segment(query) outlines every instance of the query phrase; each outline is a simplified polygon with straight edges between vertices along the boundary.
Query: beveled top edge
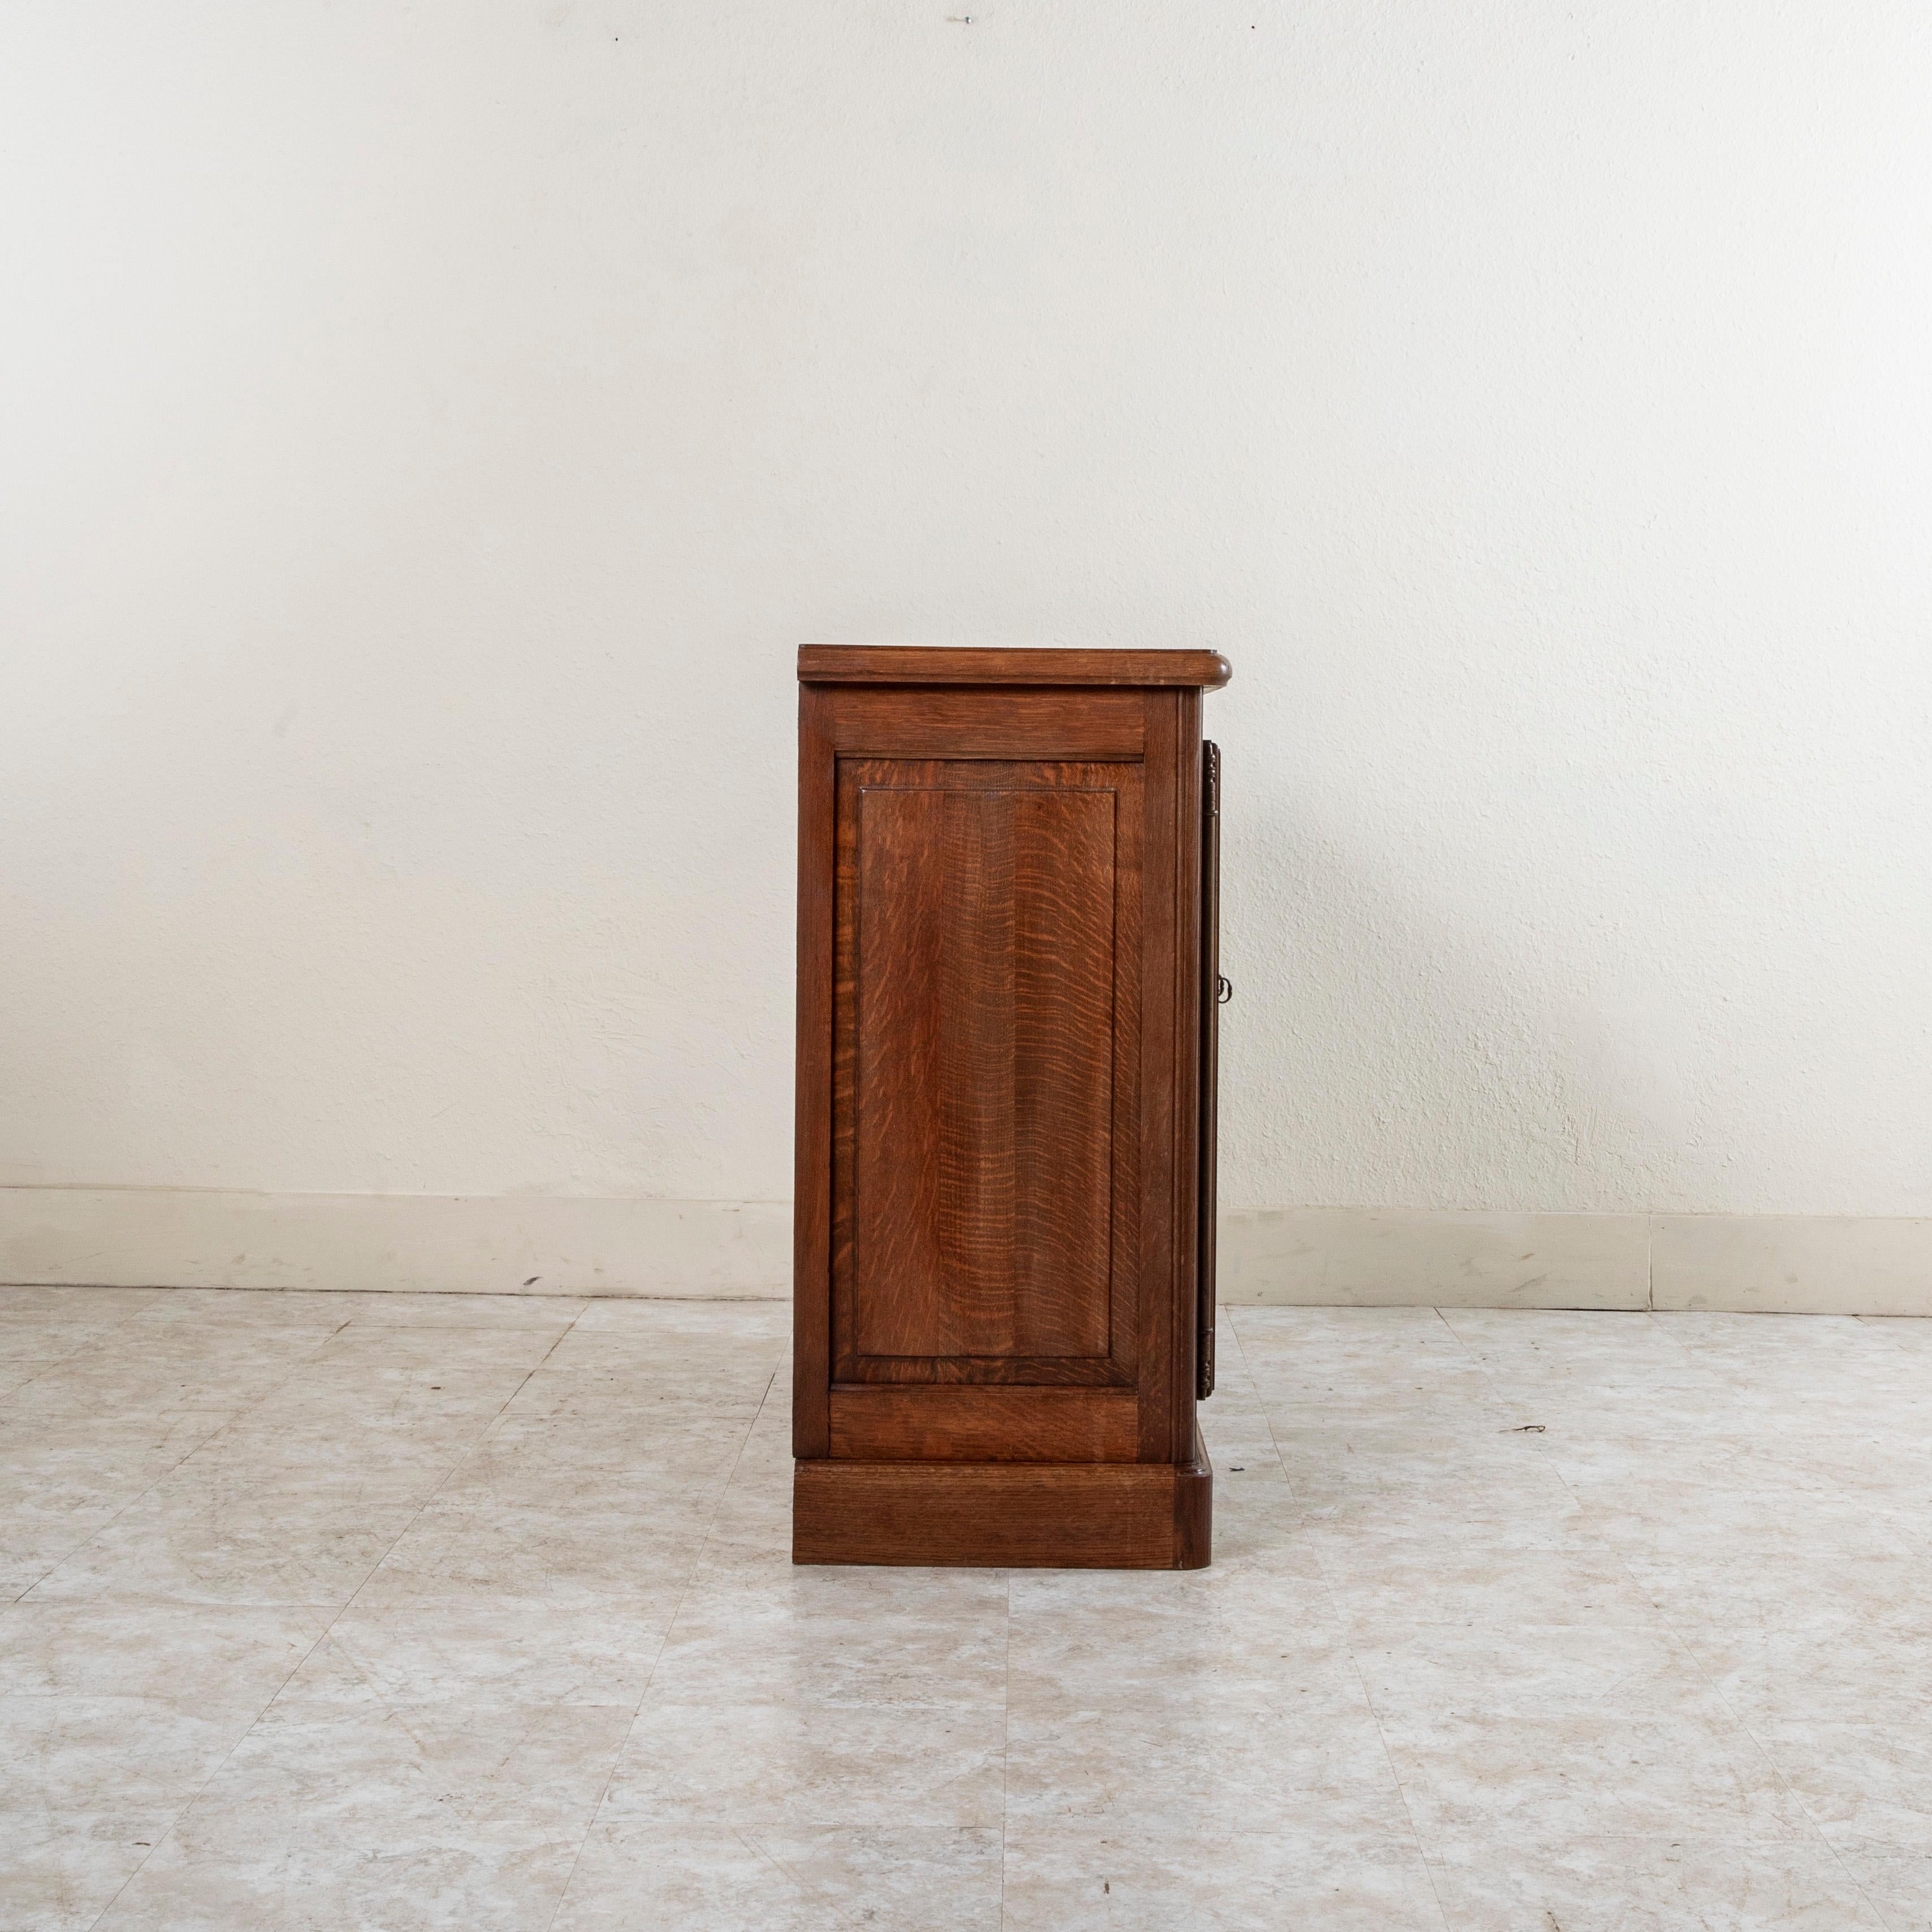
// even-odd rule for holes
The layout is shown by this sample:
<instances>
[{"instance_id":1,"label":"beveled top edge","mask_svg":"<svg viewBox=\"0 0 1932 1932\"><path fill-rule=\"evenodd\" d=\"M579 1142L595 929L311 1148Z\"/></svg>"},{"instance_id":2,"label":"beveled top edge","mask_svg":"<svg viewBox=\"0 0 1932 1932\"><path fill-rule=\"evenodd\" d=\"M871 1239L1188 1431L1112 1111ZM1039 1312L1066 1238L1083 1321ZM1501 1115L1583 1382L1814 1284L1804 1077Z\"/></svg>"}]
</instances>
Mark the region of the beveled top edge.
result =
<instances>
[{"instance_id":1,"label":"beveled top edge","mask_svg":"<svg viewBox=\"0 0 1932 1932\"><path fill-rule=\"evenodd\" d=\"M799 648L798 678L805 683L1159 686L1218 689L1228 682L1232 668L1222 655L1208 650L1142 650L808 645Z\"/></svg>"}]
</instances>

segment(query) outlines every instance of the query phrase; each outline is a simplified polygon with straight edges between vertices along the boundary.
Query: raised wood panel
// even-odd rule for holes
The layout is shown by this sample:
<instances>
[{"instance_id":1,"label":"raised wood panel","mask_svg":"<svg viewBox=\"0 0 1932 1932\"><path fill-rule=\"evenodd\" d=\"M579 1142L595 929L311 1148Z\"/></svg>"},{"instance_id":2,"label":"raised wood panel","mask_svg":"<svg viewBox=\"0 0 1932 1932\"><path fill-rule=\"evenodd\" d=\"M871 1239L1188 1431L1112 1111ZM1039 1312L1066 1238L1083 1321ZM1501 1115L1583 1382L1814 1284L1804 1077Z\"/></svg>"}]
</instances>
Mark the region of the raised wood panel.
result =
<instances>
[{"instance_id":1,"label":"raised wood panel","mask_svg":"<svg viewBox=\"0 0 1932 1932\"><path fill-rule=\"evenodd\" d=\"M911 1461L926 1458L972 1461L1132 1462L1137 1449L1136 1401L1131 1390L944 1387L910 1388L834 1388L830 1397L830 1454L836 1458Z\"/></svg>"},{"instance_id":2,"label":"raised wood panel","mask_svg":"<svg viewBox=\"0 0 1932 1932\"><path fill-rule=\"evenodd\" d=\"M1107 1349L1114 795L1109 791L870 788L860 791L858 1016L855 1205L856 1347L865 1355L1103 1355Z\"/></svg>"},{"instance_id":3,"label":"raised wood panel","mask_svg":"<svg viewBox=\"0 0 1932 1932\"><path fill-rule=\"evenodd\" d=\"M833 1235L837 1376L842 1380L1120 1384L1131 1378L1132 1322L1116 1320L1114 1281L1132 1279L1138 1202L1137 1030L1142 788L1138 766L868 759L840 761Z\"/></svg>"}]
</instances>

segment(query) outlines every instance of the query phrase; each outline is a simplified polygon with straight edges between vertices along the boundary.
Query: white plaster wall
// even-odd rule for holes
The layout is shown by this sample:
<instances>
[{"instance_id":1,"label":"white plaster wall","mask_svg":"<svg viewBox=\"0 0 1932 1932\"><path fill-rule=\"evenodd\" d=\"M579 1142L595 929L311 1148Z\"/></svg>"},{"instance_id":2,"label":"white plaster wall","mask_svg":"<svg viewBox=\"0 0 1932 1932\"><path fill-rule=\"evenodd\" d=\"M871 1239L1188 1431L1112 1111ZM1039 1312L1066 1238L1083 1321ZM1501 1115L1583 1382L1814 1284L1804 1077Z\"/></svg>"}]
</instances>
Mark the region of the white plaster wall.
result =
<instances>
[{"instance_id":1,"label":"white plaster wall","mask_svg":"<svg viewBox=\"0 0 1932 1932\"><path fill-rule=\"evenodd\" d=\"M1210 712L1228 759L1225 1195L1232 1204L1906 1215L1932 1213L1932 15L1916 0L1355 1L1355 4L439 0L12 0L0 13L0 1183L309 1192L779 1199L788 1191L793 646L799 640L1218 646L1237 671Z\"/></svg>"}]
</instances>

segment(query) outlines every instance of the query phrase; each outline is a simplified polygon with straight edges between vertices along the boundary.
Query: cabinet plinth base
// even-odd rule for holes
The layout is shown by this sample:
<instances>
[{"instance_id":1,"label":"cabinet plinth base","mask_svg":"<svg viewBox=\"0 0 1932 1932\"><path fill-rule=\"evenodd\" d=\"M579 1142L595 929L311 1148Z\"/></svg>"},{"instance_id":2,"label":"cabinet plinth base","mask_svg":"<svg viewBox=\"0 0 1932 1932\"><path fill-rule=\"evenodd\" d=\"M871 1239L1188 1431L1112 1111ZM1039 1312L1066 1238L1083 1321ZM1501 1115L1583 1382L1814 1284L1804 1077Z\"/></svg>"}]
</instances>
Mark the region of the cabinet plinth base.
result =
<instances>
[{"instance_id":1,"label":"cabinet plinth base","mask_svg":"<svg viewBox=\"0 0 1932 1932\"><path fill-rule=\"evenodd\" d=\"M795 1463L794 1555L794 1563L958 1567L1186 1569L1207 1567L1210 1550L1211 1471L1197 1441L1196 1460L1188 1464L896 1462L814 1458Z\"/></svg>"}]
</instances>

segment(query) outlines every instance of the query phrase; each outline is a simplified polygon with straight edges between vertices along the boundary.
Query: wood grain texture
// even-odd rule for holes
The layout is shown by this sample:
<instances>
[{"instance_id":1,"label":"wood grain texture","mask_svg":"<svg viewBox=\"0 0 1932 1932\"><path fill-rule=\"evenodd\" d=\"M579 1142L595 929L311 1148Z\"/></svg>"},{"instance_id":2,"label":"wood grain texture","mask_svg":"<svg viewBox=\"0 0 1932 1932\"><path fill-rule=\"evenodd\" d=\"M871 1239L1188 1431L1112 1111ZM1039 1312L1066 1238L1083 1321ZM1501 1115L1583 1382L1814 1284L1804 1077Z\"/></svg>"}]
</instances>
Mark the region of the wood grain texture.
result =
<instances>
[{"instance_id":1,"label":"wood grain texture","mask_svg":"<svg viewBox=\"0 0 1932 1932\"><path fill-rule=\"evenodd\" d=\"M836 957L833 1261L838 1379L1120 1383L1131 1379L1130 1324L1114 1320L1115 1275L1132 1280L1137 1202L1135 938L1139 924L1140 782L1137 766L869 760L840 762Z\"/></svg>"},{"instance_id":2,"label":"wood grain texture","mask_svg":"<svg viewBox=\"0 0 1932 1932\"><path fill-rule=\"evenodd\" d=\"M1144 890L1149 914L1142 925L1141 1060L1141 1235L1135 1303L1141 1460L1177 1464L1188 1438L1179 1426L1175 1408L1176 1334L1174 1269L1177 1205L1184 1136L1177 1107L1181 1070L1177 1063L1181 955L1192 950L1192 932L1180 923L1183 878L1177 835L1186 748L1181 734L1180 692L1152 691L1144 694L1148 734L1144 801Z\"/></svg>"},{"instance_id":3,"label":"wood grain texture","mask_svg":"<svg viewBox=\"0 0 1932 1932\"><path fill-rule=\"evenodd\" d=\"M958 648L924 646L806 645L799 650L798 676L802 682L832 683L940 684L1006 683L1092 687L1114 686L1217 689L1227 684L1232 671L1226 658L1210 650Z\"/></svg>"},{"instance_id":4,"label":"wood grain texture","mask_svg":"<svg viewBox=\"0 0 1932 1932\"><path fill-rule=\"evenodd\" d=\"M910 1388L889 1386L834 1387L830 1396L830 1454L833 1457L862 1460L1060 1462L1133 1462L1137 1451L1136 1402L1131 1390L950 1386Z\"/></svg>"},{"instance_id":5,"label":"wood grain texture","mask_svg":"<svg viewBox=\"0 0 1932 1932\"><path fill-rule=\"evenodd\" d=\"M865 786L859 794L856 1223L856 1346L874 1355L1102 1355L1107 1352L1114 794L1110 790L956 788Z\"/></svg>"},{"instance_id":6,"label":"wood grain texture","mask_svg":"<svg viewBox=\"0 0 1932 1932\"><path fill-rule=\"evenodd\" d=\"M833 744L842 757L1069 760L1142 758L1145 724L1141 692L1131 689L1096 690L1076 694L1033 687L904 688L856 686L841 689L831 712Z\"/></svg>"},{"instance_id":7,"label":"wood grain texture","mask_svg":"<svg viewBox=\"0 0 1932 1932\"><path fill-rule=\"evenodd\" d=\"M796 1463L794 1496L794 1562L808 1564L923 1564L968 1567L1167 1569L1201 1567L1208 1561L1203 1501L1208 1475L1169 1465L855 1462L826 1459Z\"/></svg>"},{"instance_id":8,"label":"wood grain texture","mask_svg":"<svg viewBox=\"0 0 1932 1932\"><path fill-rule=\"evenodd\" d=\"M1167 1281L1161 1291L1170 1313L1169 1457L1178 1464L1189 1460L1197 1441L1196 1353L1199 1218L1198 1174L1201 1076L1202 861L1201 819L1204 769L1201 692L1183 689L1166 695L1174 708L1175 748L1174 947L1172 1164L1169 1172L1173 1204Z\"/></svg>"}]
</instances>

